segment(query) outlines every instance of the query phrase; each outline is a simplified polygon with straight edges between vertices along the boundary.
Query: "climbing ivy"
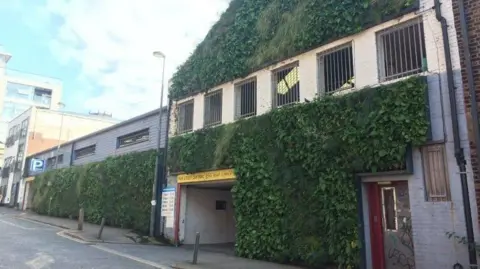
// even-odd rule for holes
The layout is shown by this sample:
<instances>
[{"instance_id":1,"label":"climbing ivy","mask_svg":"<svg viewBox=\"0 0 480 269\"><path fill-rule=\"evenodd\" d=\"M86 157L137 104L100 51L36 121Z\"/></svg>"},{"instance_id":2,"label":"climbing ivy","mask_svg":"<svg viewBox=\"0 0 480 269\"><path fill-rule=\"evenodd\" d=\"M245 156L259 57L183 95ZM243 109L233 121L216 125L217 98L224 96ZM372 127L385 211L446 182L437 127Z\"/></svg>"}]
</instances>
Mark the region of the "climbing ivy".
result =
<instances>
[{"instance_id":1,"label":"climbing ivy","mask_svg":"<svg viewBox=\"0 0 480 269\"><path fill-rule=\"evenodd\" d=\"M108 225L133 229L142 232L147 232L149 227L150 205L155 164L155 151L145 151L147 152L133 153L109 158L101 162L61 169L48 171L36 177L33 184L33 210L40 214L49 214L53 216L77 218L80 206L84 208L86 221L98 224L104 216Z\"/></svg>"},{"instance_id":2,"label":"climbing ivy","mask_svg":"<svg viewBox=\"0 0 480 269\"><path fill-rule=\"evenodd\" d=\"M263 115L225 125L171 138L169 153L169 167L171 172L193 172L228 167L234 167L237 180L233 192L237 230L236 239L236 252L243 257L320 266L330 263L341 265L357 265L359 260L359 248L357 230L357 204L354 183L354 173L383 171L403 166L407 145L418 146L425 142L428 128L426 113L426 85L424 77L415 77L393 84L366 89L342 96L330 96L307 103L277 109Z\"/></svg>"},{"instance_id":3,"label":"climbing ivy","mask_svg":"<svg viewBox=\"0 0 480 269\"><path fill-rule=\"evenodd\" d=\"M332 41L361 31L368 27L411 11L417 7L418 0L287 0L232 0L228 8L209 32L185 63L181 65L173 77L169 97L173 99L179 99L197 92L210 89L220 84L245 76L254 71L271 64Z\"/></svg>"}]
</instances>

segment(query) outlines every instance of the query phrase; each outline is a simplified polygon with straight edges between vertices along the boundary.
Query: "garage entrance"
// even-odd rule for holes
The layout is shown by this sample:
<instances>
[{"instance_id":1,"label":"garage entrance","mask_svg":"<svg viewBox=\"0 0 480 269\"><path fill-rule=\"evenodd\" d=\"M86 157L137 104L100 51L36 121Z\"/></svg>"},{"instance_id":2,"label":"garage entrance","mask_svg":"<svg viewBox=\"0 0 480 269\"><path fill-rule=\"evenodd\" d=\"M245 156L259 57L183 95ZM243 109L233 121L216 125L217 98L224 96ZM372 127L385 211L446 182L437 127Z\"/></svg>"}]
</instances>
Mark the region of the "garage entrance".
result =
<instances>
[{"instance_id":1,"label":"garage entrance","mask_svg":"<svg viewBox=\"0 0 480 269\"><path fill-rule=\"evenodd\" d=\"M178 224L179 228L179 239L186 247L195 244L196 234L200 232L200 242L202 249L230 254L233 254L236 232L233 201L231 190L235 183L235 179L212 180L212 177L206 177L209 181L201 181L182 183L179 180L180 194L180 208Z\"/></svg>"}]
</instances>

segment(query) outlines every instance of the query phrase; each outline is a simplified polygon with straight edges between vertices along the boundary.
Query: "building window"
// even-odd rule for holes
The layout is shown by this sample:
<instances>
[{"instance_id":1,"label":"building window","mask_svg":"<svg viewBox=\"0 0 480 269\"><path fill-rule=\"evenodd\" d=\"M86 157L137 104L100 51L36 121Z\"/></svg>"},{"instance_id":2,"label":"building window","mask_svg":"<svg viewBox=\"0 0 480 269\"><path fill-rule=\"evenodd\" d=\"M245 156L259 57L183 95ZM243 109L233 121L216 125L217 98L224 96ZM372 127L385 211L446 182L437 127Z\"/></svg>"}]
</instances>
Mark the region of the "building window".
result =
<instances>
[{"instance_id":1,"label":"building window","mask_svg":"<svg viewBox=\"0 0 480 269\"><path fill-rule=\"evenodd\" d=\"M216 210L226 210L227 203L225 202L227 201L221 200L216 200Z\"/></svg>"},{"instance_id":2,"label":"building window","mask_svg":"<svg viewBox=\"0 0 480 269\"><path fill-rule=\"evenodd\" d=\"M446 161L445 148L444 144L426 145L421 149L426 193L426 200L432 202L450 201L451 199L449 182L448 182Z\"/></svg>"},{"instance_id":3,"label":"building window","mask_svg":"<svg viewBox=\"0 0 480 269\"><path fill-rule=\"evenodd\" d=\"M125 147L131 145L147 141L149 140L149 128L148 128L146 129L145 129L128 134L121 136L117 138L117 148Z\"/></svg>"},{"instance_id":4,"label":"building window","mask_svg":"<svg viewBox=\"0 0 480 269\"><path fill-rule=\"evenodd\" d=\"M33 100L36 104L45 106L50 107L51 103L51 101L52 91L49 89L39 88L35 88L33 98Z\"/></svg>"},{"instance_id":5,"label":"building window","mask_svg":"<svg viewBox=\"0 0 480 269\"><path fill-rule=\"evenodd\" d=\"M284 67L277 70L273 71L273 107L279 107L285 105L292 104L300 101L300 90L299 71L298 63Z\"/></svg>"},{"instance_id":6,"label":"building window","mask_svg":"<svg viewBox=\"0 0 480 269\"><path fill-rule=\"evenodd\" d=\"M53 169L55 165L56 159L56 157L51 157L47 159L46 164L46 168L49 169Z\"/></svg>"},{"instance_id":7,"label":"building window","mask_svg":"<svg viewBox=\"0 0 480 269\"><path fill-rule=\"evenodd\" d=\"M255 77L254 79L248 80L235 85L235 119L245 118L256 115L257 97L257 82Z\"/></svg>"},{"instance_id":8,"label":"building window","mask_svg":"<svg viewBox=\"0 0 480 269\"><path fill-rule=\"evenodd\" d=\"M213 126L219 124L221 124L222 120L222 89L206 94L204 98L204 126L206 127Z\"/></svg>"},{"instance_id":9,"label":"building window","mask_svg":"<svg viewBox=\"0 0 480 269\"><path fill-rule=\"evenodd\" d=\"M26 100L31 100L33 95L34 87L32 86L17 83L7 82L7 84L6 89L7 87L6 97L15 99Z\"/></svg>"},{"instance_id":10,"label":"building window","mask_svg":"<svg viewBox=\"0 0 480 269\"><path fill-rule=\"evenodd\" d=\"M64 163L63 162L63 158L64 156L65 155L62 154L58 155L57 159L57 163L60 164Z\"/></svg>"},{"instance_id":11,"label":"building window","mask_svg":"<svg viewBox=\"0 0 480 269\"><path fill-rule=\"evenodd\" d=\"M19 160L23 160L25 148L25 144L21 143L23 144L19 144L17 154L17 159Z\"/></svg>"},{"instance_id":12,"label":"building window","mask_svg":"<svg viewBox=\"0 0 480 269\"><path fill-rule=\"evenodd\" d=\"M318 55L318 69L319 89L320 93L330 94L336 92L343 90L354 88L354 79L353 52L352 45L351 43L338 47L324 52Z\"/></svg>"},{"instance_id":13,"label":"building window","mask_svg":"<svg viewBox=\"0 0 480 269\"><path fill-rule=\"evenodd\" d=\"M382 206L384 226L384 229L388 231L397 231L397 211L396 204L397 202L395 188L393 187L382 187L381 190Z\"/></svg>"},{"instance_id":14,"label":"building window","mask_svg":"<svg viewBox=\"0 0 480 269\"><path fill-rule=\"evenodd\" d=\"M79 159L87 156L95 154L96 149L96 145L95 144L93 145L79 149L75 150L74 153L75 159Z\"/></svg>"},{"instance_id":15,"label":"building window","mask_svg":"<svg viewBox=\"0 0 480 269\"><path fill-rule=\"evenodd\" d=\"M377 38L378 60L380 81L386 81L400 78L423 72L427 70L426 57L426 52L424 38L424 29L422 19L418 18L391 28L379 32Z\"/></svg>"},{"instance_id":16,"label":"building window","mask_svg":"<svg viewBox=\"0 0 480 269\"><path fill-rule=\"evenodd\" d=\"M28 118L23 121L22 120L21 128L20 137L22 138L26 137L27 133L28 125L28 121L29 119Z\"/></svg>"},{"instance_id":17,"label":"building window","mask_svg":"<svg viewBox=\"0 0 480 269\"><path fill-rule=\"evenodd\" d=\"M192 100L187 102L179 104L178 107L178 124L177 129L179 134L185 133L193 130L193 121L194 105L194 101Z\"/></svg>"}]
</instances>

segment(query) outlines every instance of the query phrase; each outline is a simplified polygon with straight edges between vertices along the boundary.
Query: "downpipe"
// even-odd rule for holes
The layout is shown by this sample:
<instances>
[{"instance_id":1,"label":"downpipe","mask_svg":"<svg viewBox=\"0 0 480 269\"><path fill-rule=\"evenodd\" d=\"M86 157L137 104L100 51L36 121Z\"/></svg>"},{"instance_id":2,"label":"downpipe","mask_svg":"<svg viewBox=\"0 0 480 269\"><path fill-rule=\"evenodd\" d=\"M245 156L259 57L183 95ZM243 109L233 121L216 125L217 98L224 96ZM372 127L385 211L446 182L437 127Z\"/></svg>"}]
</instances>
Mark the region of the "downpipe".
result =
<instances>
[{"instance_id":1,"label":"downpipe","mask_svg":"<svg viewBox=\"0 0 480 269\"><path fill-rule=\"evenodd\" d=\"M448 27L446 19L441 15L441 4L439 0L435 0L435 4L434 7L437 20L441 23L445 57L446 63L447 81L449 93L449 100L451 112L452 128L453 134L455 155L457 164L459 168L464 212L466 228L467 240L470 268L477 268L477 257L476 255L471 208L469 196L465 157L463 148L461 147L460 142L459 128L457 110L455 89L453 75L453 71L448 32Z\"/></svg>"}]
</instances>

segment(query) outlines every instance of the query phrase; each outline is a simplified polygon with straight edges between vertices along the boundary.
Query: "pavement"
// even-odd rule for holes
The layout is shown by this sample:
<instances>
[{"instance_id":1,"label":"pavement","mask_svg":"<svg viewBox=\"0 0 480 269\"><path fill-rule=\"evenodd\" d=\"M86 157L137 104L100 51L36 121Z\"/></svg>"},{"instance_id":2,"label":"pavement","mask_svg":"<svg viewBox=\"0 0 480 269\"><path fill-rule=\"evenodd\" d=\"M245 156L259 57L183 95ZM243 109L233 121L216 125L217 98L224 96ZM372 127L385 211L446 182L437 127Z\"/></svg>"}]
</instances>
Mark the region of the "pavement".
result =
<instances>
[{"instance_id":1,"label":"pavement","mask_svg":"<svg viewBox=\"0 0 480 269\"><path fill-rule=\"evenodd\" d=\"M245 259L222 253L216 253L200 249L198 256L198 263L194 265L191 262L193 255L192 249L154 244L139 244L130 238L136 236L128 230L109 227L105 227L101 241L96 238L100 226L92 224L85 223L83 232L77 232L77 222L73 220L42 216L30 213L25 213L12 209L0 207L0 269L16 268L45 269L108 268L131 268L188 269L299 269L300 267L289 266L260 261Z\"/></svg>"}]
</instances>

